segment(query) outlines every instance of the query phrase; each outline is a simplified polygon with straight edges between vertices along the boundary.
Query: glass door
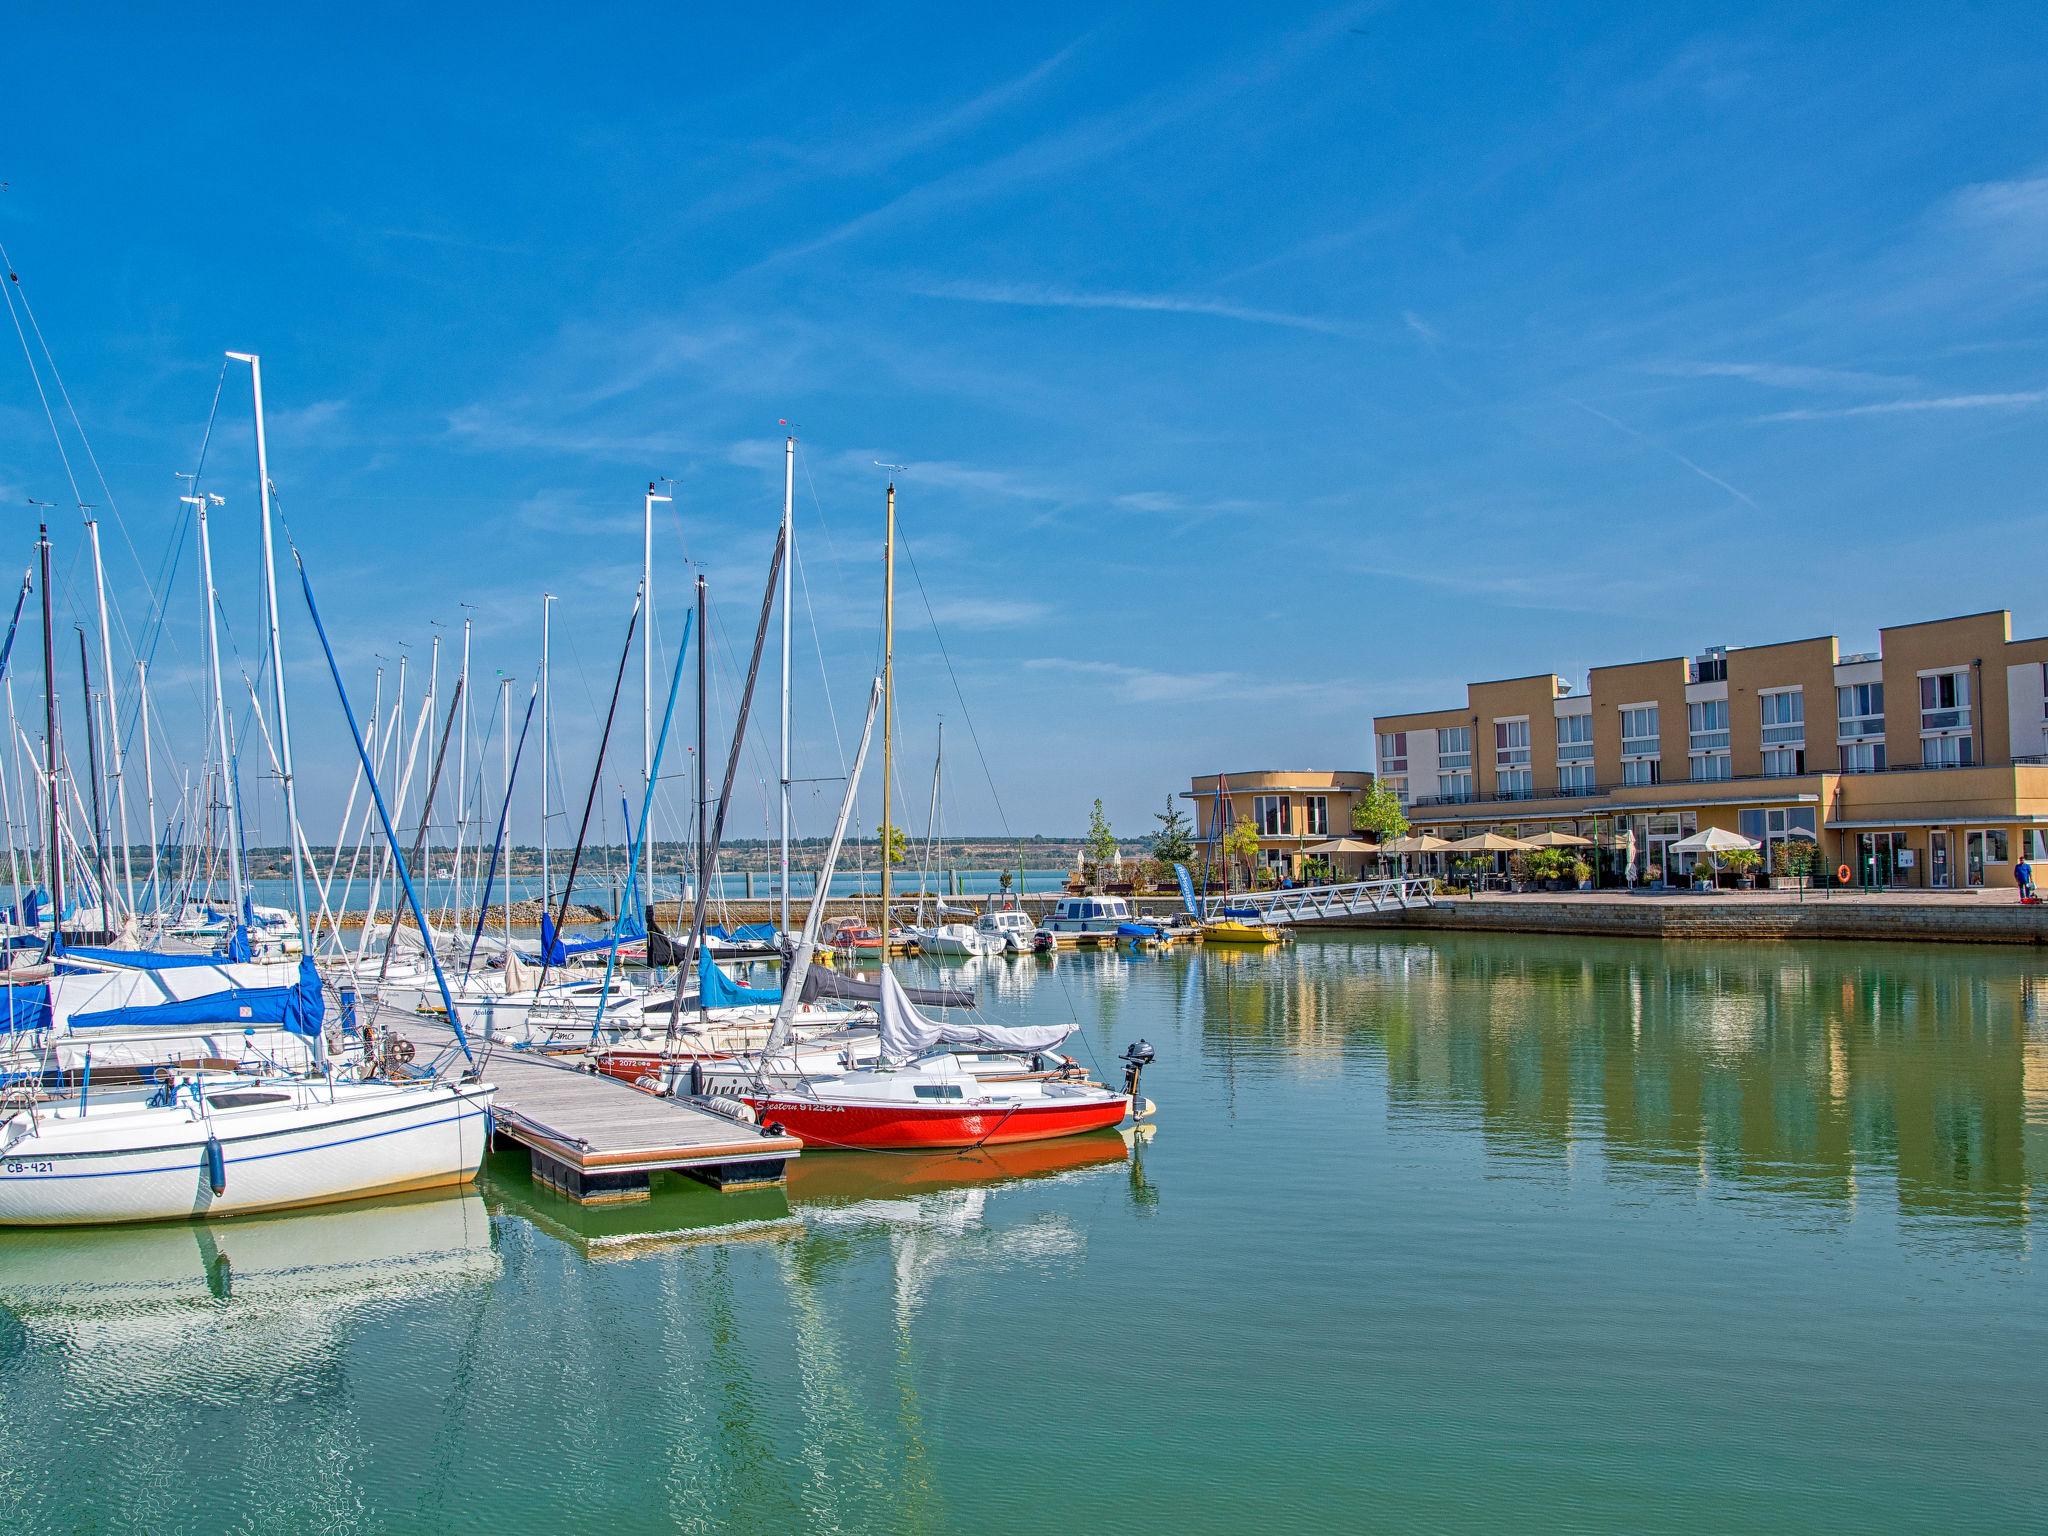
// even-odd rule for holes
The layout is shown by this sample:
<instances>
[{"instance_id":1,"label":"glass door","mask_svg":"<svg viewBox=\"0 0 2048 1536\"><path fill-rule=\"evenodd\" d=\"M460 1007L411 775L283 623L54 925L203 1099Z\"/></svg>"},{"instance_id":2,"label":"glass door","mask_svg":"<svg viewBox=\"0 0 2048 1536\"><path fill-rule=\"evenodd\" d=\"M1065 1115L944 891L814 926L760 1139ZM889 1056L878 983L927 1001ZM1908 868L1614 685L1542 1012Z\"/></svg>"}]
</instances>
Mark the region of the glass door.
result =
<instances>
[{"instance_id":1,"label":"glass door","mask_svg":"<svg viewBox=\"0 0 2048 1536\"><path fill-rule=\"evenodd\" d=\"M1950 835L1947 831L1935 830L1930 832L1929 865L1929 885L1935 889L1949 889L1952 885Z\"/></svg>"}]
</instances>

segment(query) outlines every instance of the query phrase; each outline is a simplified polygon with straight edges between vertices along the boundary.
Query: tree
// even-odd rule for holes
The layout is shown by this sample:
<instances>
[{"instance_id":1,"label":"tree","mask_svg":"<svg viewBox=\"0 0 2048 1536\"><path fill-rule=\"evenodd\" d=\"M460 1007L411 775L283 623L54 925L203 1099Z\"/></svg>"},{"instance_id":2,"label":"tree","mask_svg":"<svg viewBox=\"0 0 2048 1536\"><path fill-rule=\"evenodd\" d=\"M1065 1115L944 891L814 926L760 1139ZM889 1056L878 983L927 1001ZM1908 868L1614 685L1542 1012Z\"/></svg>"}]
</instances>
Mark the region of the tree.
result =
<instances>
[{"instance_id":1,"label":"tree","mask_svg":"<svg viewBox=\"0 0 2048 1536\"><path fill-rule=\"evenodd\" d=\"M1396 793L1383 782L1375 780L1354 803L1352 810L1352 823L1354 830L1373 833L1383 842L1403 836L1409 831L1410 825Z\"/></svg>"},{"instance_id":2,"label":"tree","mask_svg":"<svg viewBox=\"0 0 2048 1536\"><path fill-rule=\"evenodd\" d=\"M1227 861L1234 859L1243 864L1249 885L1252 877L1253 865L1259 850L1259 839L1256 826L1249 817L1242 817L1223 835L1222 850Z\"/></svg>"},{"instance_id":3,"label":"tree","mask_svg":"<svg viewBox=\"0 0 2048 1536\"><path fill-rule=\"evenodd\" d=\"M1153 840L1153 856L1164 864L1186 864L1192 861L1195 852L1187 816L1177 808L1169 795L1164 813L1155 813L1155 819L1161 823L1161 828Z\"/></svg>"},{"instance_id":4,"label":"tree","mask_svg":"<svg viewBox=\"0 0 2048 1536\"><path fill-rule=\"evenodd\" d=\"M1093 804L1086 848L1092 862L1098 865L1107 864L1117 852L1116 838L1104 813L1102 801L1098 797Z\"/></svg>"},{"instance_id":5,"label":"tree","mask_svg":"<svg viewBox=\"0 0 2048 1536\"><path fill-rule=\"evenodd\" d=\"M888 828L888 839L887 862L892 865L903 863L906 856L907 834L901 826L891 824ZM879 846L881 839L881 829L878 827L877 840Z\"/></svg>"}]
</instances>

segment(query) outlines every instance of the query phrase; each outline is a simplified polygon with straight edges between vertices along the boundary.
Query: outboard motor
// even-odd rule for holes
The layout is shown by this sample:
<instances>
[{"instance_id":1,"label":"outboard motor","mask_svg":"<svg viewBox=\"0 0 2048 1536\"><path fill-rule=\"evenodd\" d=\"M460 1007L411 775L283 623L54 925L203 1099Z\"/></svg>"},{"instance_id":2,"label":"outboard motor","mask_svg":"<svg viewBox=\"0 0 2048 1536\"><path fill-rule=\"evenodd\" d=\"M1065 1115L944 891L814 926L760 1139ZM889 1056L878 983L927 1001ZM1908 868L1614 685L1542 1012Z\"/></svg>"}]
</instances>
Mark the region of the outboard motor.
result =
<instances>
[{"instance_id":1,"label":"outboard motor","mask_svg":"<svg viewBox=\"0 0 2048 1536\"><path fill-rule=\"evenodd\" d=\"M1149 1110L1139 1091L1142 1070L1154 1060L1155 1053L1149 1042L1141 1039L1127 1047L1122 1059L1125 1069L1125 1092L1132 1098L1134 1118L1140 1118Z\"/></svg>"}]
</instances>

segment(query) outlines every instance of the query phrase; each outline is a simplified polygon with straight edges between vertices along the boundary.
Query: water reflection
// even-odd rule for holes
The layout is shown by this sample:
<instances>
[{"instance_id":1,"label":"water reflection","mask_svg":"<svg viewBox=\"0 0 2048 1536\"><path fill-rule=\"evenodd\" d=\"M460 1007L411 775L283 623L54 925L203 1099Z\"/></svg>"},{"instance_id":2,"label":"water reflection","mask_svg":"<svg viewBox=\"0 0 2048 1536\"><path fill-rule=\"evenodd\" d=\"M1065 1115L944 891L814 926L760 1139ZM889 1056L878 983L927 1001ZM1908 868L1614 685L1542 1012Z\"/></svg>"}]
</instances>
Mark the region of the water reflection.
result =
<instances>
[{"instance_id":1,"label":"water reflection","mask_svg":"<svg viewBox=\"0 0 2048 1536\"><path fill-rule=\"evenodd\" d=\"M1681 945L1440 935L1409 938L1306 941L1280 956L1202 957L1198 969L1204 1050L1229 1075L1249 1052L1309 1063L1363 1055L1383 1059L1394 1124L1475 1126L1500 1157L1557 1161L1596 1143L1614 1174L1684 1188L1731 1186L1746 1194L1784 1194L1846 1211L1873 1197L1895 1202L1899 1213L2010 1227L2025 1224L2048 1165L2048 967L2030 952L1937 947Z\"/></svg>"}]
</instances>

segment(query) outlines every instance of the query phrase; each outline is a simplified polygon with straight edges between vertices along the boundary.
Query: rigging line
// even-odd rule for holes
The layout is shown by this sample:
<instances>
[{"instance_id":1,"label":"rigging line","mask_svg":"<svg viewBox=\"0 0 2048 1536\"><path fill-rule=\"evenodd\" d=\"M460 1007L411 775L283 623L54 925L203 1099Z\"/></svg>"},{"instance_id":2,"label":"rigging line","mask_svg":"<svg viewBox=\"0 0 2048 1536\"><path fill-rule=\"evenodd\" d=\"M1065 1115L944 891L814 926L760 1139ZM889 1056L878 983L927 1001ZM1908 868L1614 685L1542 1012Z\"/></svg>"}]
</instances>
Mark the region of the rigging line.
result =
<instances>
[{"instance_id":1,"label":"rigging line","mask_svg":"<svg viewBox=\"0 0 2048 1536\"><path fill-rule=\"evenodd\" d=\"M903 549L945 666L982 768L1006 838L1015 839L982 747L949 653L938 625L908 540L903 536L899 517L898 544Z\"/></svg>"},{"instance_id":2,"label":"rigging line","mask_svg":"<svg viewBox=\"0 0 2048 1536\"><path fill-rule=\"evenodd\" d=\"M7 267L5 284L0 284L0 290L5 292L9 313L18 337L64 470L72 491L74 504L81 503L83 499L40 375L14 303L14 293L19 282L5 256L4 247L0 247L0 264Z\"/></svg>"}]
</instances>

